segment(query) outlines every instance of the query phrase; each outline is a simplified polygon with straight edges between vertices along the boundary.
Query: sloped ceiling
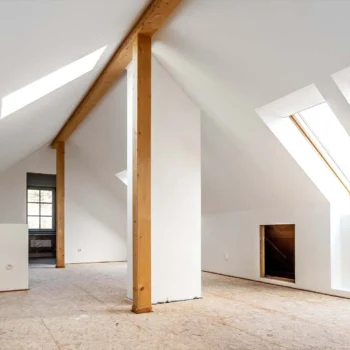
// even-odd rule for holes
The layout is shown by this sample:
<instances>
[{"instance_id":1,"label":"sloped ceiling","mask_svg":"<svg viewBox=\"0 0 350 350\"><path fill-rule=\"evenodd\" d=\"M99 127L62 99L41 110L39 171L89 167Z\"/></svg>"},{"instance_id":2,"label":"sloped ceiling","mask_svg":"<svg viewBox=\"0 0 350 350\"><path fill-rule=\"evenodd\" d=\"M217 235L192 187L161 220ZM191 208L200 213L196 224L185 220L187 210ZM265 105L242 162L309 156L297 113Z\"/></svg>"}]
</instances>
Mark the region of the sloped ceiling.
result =
<instances>
[{"instance_id":1,"label":"sloped ceiling","mask_svg":"<svg viewBox=\"0 0 350 350\"><path fill-rule=\"evenodd\" d=\"M325 200L310 180L256 114L255 109L319 80L330 79L330 74L350 65L350 47L348 43L350 2L339 0L328 1L308 0L301 1L287 0L216 1L206 0L192 0L184 3L169 25L158 34L154 41L153 50L156 57L203 111L202 118L202 180L203 212L212 212L250 209L254 207L274 206L282 203L306 201L311 202Z\"/></svg>"},{"instance_id":2,"label":"sloped ceiling","mask_svg":"<svg viewBox=\"0 0 350 350\"><path fill-rule=\"evenodd\" d=\"M43 97L3 119L0 120L0 171L4 170L51 140L62 126L89 87L138 17L148 4L149 0L116 1L104 0L95 1L76 0L72 1L0 1L0 45L1 49L0 64L0 105L2 99L9 94L106 45L108 46L92 71Z\"/></svg>"},{"instance_id":3,"label":"sloped ceiling","mask_svg":"<svg viewBox=\"0 0 350 350\"><path fill-rule=\"evenodd\" d=\"M127 83L126 74L124 74L104 97L87 118L69 139L68 143L72 143L79 148L80 154L85 160L89 167L99 178L102 183L116 194L120 200L126 202L126 187L124 183L114 175L127 168Z\"/></svg>"},{"instance_id":4,"label":"sloped ceiling","mask_svg":"<svg viewBox=\"0 0 350 350\"><path fill-rule=\"evenodd\" d=\"M203 212L212 212L252 209L286 203L326 201L323 196L256 114L256 109L307 85L330 79L329 75L350 65L350 47L348 43L350 2L341 0L300 0L236 0L188 0L183 2L173 19L154 39L153 54L202 110L202 184ZM51 140L67 118L148 1L135 0L129 1L89 1L60 1L0 2L0 32L9 34L0 36L2 52L0 59L0 98L103 46L109 45L94 70L0 121L0 171ZM111 142L111 129L124 130L125 103L117 104L126 96L123 78L71 139L86 155L97 170L104 169L102 176L107 183L114 181L114 173L123 170L126 160L125 143L123 136L117 133L113 142L99 143L87 142L93 138L102 139L105 134ZM106 152L106 147L115 149L116 153ZM123 196L124 188L115 188ZM102 119L107 127L101 127ZM112 118L115 112L117 119Z\"/></svg>"}]
</instances>

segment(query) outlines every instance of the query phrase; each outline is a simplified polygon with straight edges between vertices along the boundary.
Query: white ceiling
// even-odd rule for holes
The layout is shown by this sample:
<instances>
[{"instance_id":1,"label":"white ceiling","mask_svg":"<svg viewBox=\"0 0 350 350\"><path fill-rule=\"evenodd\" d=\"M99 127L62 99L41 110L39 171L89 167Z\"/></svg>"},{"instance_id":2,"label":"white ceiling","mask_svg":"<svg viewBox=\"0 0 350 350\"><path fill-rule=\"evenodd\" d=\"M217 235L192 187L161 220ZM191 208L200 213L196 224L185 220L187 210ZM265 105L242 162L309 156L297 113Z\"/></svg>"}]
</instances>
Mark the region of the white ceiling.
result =
<instances>
[{"instance_id":1,"label":"white ceiling","mask_svg":"<svg viewBox=\"0 0 350 350\"><path fill-rule=\"evenodd\" d=\"M187 0L182 4L170 23L154 39L153 52L160 62L202 110L202 168L203 210L211 212L248 209L255 207L275 205L276 201L325 201L323 197L310 180L256 114L256 109L307 85L329 79L330 75L350 65L350 45L348 44L350 1L336 0L216 0ZM0 59L0 98L49 73L105 45L109 45L95 69L89 73L8 117L0 121L0 171L52 139L108 59L111 53L148 2L139 0L125 1L100 0L93 1L74 0L62 1L0 2L0 30L10 34L0 36L2 52ZM112 147L117 152L126 146L122 136L112 143L87 143L82 133L87 133L92 138L103 138L117 127L124 128L124 110L113 111L117 105L112 102L115 97L118 102L125 95L122 81L109 96L94 111L73 137L71 141L89 153L90 161L96 160L96 169L108 169L108 181L117 181L113 174L125 169L126 157L125 149L117 153L106 152L106 147ZM99 129L99 119L105 115L107 128ZM111 123L115 112L119 117Z\"/></svg>"},{"instance_id":2,"label":"white ceiling","mask_svg":"<svg viewBox=\"0 0 350 350\"><path fill-rule=\"evenodd\" d=\"M184 3L169 25L157 35L153 50L156 57L203 111L202 122L202 183L203 211L211 212L249 209L276 205L276 202L317 201L325 200L314 185L261 120L254 110L260 107L305 86L325 80L331 80L329 75L350 65L350 45L348 44L350 1L336 0L268 0L230 1L192 0Z\"/></svg>"},{"instance_id":3,"label":"white ceiling","mask_svg":"<svg viewBox=\"0 0 350 350\"><path fill-rule=\"evenodd\" d=\"M150 0L115 1L111 0L64 0L50 1L39 0L35 1L0 1L0 45L1 49L0 64L0 100L7 95L108 44L103 55L92 71L34 102L0 121L0 171L7 168L52 139L64 123L114 51Z\"/></svg>"},{"instance_id":4,"label":"white ceiling","mask_svg":"<svg viewBox=\"0 0 350 350\"><path fill-rule=\"evenodd\" d=\"M239 94L254 105L259 106L307 85L321 75L329 75L345 67L350 65L350 48L348 44L350 2L346 0L304 0L300 1L290 0L220 0L216 1L206 0L189 0L183 4L167 28L159 33L158 39L170 46L179 50L194 61L198 61L204 69L214 74L216 78L229 84Z\"/></svg>"},{"instance_id":5,"label":"white ceiling","mask_svg":"<svg viewBox=\"0 0 350 350\"><path fill-rule=\"evenodd\" d=\"M126 187L124 183L114 175L127 168L127 83L126 74L124 74L91 113L91 114L74 133L71 137L68 142L73 144L79 148L80 154L84 159L89 167L99 178L102 183L116 194L120 200L126 202Z\"/></svg>"}]
</instances>

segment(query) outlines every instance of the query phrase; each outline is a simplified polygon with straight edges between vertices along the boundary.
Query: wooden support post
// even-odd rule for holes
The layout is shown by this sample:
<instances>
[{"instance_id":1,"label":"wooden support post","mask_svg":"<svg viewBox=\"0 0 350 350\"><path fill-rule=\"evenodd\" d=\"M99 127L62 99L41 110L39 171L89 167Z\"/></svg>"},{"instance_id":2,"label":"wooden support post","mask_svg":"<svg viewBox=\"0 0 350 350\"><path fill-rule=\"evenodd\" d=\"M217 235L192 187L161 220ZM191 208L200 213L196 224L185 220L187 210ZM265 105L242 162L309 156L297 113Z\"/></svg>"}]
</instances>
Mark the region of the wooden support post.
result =
<instances>
[{"instance_id":1,"label":"wooden support post","mask_svg":"<svg viewBox=\"0 0 350 350\"><path fill-rule=\"evenodd\" d=\"M57 210L56 217L56 268L65 268L65 247L64 240L65 218L65 153L65 142L58 142L56 145L56 212Z\"/></svg>"},{"instance_id":2,"label":"wooden support post","mask_svg":"<svg viewBox=\"0 0 350 350\"><path fill-rule=\"evenodd\" d=\"M151 300L151 37L140 33L135 40L133 46L133 302L132 311L136 313L144 313L152 311Z\"/></svg>"}]
</instances>

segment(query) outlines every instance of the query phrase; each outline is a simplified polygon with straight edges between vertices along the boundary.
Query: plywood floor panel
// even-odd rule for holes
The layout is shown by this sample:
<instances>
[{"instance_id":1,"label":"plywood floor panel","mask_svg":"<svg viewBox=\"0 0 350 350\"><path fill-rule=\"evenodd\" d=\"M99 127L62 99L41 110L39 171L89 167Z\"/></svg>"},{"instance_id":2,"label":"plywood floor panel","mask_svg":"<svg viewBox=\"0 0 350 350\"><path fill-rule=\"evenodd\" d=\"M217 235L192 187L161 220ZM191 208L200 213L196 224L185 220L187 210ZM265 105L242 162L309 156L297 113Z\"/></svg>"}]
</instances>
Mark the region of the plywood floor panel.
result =
<instances>
[{"instance_id":1,"label":"plywood floor panel","mask_svg":"<svg viewBox=\"0 0 350 350\"><path fill-rule=\"evenodd\" d=\"M265 349L350 349L350 300L327 296L207 273L203 273L203 299L183 302L155 305L153 313L137 315L130 312L131 304L125 299L126 263L109 263L107 264L92 264L70 265L65 269L31 268L30 273L30 292L0 293L0 349L66 349L116 350L123 349L212 349L260 350Z\"/></svg>"}]
</instances>

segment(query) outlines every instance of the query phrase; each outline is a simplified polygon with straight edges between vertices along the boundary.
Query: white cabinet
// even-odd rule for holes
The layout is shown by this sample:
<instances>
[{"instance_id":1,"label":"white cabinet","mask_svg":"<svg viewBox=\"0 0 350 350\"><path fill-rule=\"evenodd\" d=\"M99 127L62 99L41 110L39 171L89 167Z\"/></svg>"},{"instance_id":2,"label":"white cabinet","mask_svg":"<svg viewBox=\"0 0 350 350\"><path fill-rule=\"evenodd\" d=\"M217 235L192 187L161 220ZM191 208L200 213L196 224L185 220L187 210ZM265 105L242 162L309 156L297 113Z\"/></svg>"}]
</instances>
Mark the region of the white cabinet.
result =
<instances>
[{"instance_id":1,"label":"white cabinet","mask_svg":"<svg viewBox=\"0 0 350 350\"><path fill-rule=\"evenodd\" d=\"M27 225L19 224L0 224L0 291L6 291L23 290L28 289L28 229Z\"/></svg>"}]
</instances>

